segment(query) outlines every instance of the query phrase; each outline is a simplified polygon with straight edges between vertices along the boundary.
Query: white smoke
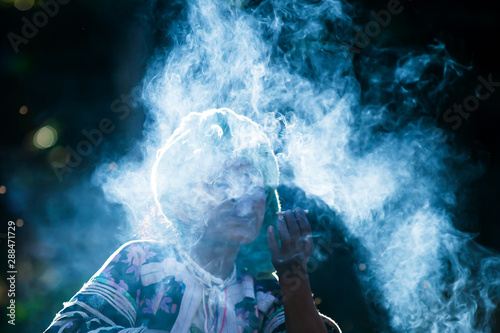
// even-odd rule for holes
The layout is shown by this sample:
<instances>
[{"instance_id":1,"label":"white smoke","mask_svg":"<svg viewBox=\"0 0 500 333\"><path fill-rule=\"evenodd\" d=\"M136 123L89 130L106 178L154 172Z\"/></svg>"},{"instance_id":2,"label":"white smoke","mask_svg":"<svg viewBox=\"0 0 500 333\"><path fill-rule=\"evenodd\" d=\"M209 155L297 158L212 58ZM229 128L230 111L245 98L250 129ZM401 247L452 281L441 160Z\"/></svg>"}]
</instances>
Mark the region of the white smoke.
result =
<instances>
[{"instance_id":1,"label":"white smoke","mask_svg":"<svg viewBox=\"0 0 500 333\"><path fill-rule=\"evenodd\" d=\"M350 5L334 0L317 2L277 0L263 1L257 5L215 0L192 1L186 4L187 20L179 22L174 30L176 45L155 58L144 81L143 99L149 111L140 160L135 156L126 157L119 163L115 178L99 170L95 176L110 200L123 203L130 209L132 223L139 223L149 214L153 200L149 180L156 152L164 144L186 114L224 106L252 119L264 127L278 156L282 170L292 170L282 175L282 183L295 185L320 198L341 215L348 231L361 242L368 252L369 260L361 278L367 290L378 289L388 313L392 330L403 332L488 332L491 315L499 300L499 278L500 258L474 244L471 236L453 229L451 210L456 203L454 193L459 182L456 178L474 170L456 174L452 166L466 165L466 156L448 146L434 121L445 86L450 84L460 69L447 55L443 45L432 46L426 51L409 51L368 47L361 55L356 69L344 45L353 33Z\"/></svg>"}]
</instances>

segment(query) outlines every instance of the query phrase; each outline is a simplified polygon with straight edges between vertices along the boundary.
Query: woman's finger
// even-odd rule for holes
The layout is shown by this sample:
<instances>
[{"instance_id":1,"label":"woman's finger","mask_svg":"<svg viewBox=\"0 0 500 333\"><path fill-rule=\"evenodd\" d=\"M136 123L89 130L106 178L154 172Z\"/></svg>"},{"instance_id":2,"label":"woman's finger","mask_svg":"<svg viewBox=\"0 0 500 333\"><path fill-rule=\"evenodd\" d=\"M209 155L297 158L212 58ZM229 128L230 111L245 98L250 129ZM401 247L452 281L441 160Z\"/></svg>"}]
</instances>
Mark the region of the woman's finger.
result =
<instances>
[{"instance_id":1,"label":"woman's finger","mask_svg":"<svg viewBox=\"0 0 500 333\"><path fill-rule=\"evenodd\" d=\"M311 228L306 215L302 209L298 207L294 210L297 217L297 222L299 226L301 234L301 246L303 246L304 253L308 255L312 253L314 247Z\"/></svg>"},{"instance_id":2,"label":"woman's finger","mask_svg":"<svg viewBox=\"0 0 500 333\"><path fill-rule=\"evenodd\" d=\"M276 238L273 226L269 226L267 230L267 236L269 248L271 253L272 257L277 257L279 253L279 248Z\"/></svg>"},{"instance_id":3,"label":"woman's finger","mask_svg":"<svg viewBox=\"0 0 500 333\"><path fill-rule=\"evenodd\" d=\"M277 220L277 223L278 231L281 243L281 249L284 251L288 251L290 248L291 243L290 239L290 235L287 228L286 224L283 218L280 216Z\"/></svg>"},{"instance_id":4,"label":"woman's finger","mask_svg":"<svg viewBox=\"0 0 500 333\"><path fill-rule=\"evenodd\" d=\"M295 208L295 214L297 217L297 223L299 227L300 231L301 234L304 240L307 240L312 234L310 225L307 219L307 217L303 209L299 207Z\"/></svg>"},{"instance_id":5,"label":"woman's finger","mask_svg":"<svg viewBox=\"0 0 500 333\"><path fill-rule=\"evenodd\" d=\"M287 228L290 235L291 247L295 248L297 243L299 242L300 236L300 232L299 227L297 223L295 214L290 210L287 210L285 213L284 218L286 222Z\"/></svg>"}]
</instances>

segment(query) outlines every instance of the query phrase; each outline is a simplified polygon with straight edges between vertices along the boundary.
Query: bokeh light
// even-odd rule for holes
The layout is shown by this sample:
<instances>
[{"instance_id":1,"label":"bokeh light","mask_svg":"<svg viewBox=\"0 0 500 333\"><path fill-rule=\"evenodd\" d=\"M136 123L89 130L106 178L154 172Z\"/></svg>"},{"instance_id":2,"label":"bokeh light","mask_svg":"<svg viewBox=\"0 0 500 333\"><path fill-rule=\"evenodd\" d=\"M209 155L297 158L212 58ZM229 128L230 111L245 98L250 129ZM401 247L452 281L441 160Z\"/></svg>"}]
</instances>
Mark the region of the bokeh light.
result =
<instances>
[{"instance_id":1,"label":"bokeh light","mask_svg":"<svg viewBox=\"0 0 500 333\"><path fill-rule=\"evenodd\" d=\"M24 221L22 219L18 219L16 222L16 226L18 227L22 227L24 225Z\"/></svg>"},{"instance_id":2,"label":"bokeh light","mask_svg":"<svg viewBox=\"0 0 500 333\"><path fill-rule=\"evenodd\" d=\"M64 147L60 146L56 146L51 149L51 150L48 156L49 163L57 162L58 163L65 166L68 161L69 157L68 153Z\"/></svg>"},{"instance_id":3,"label":"bokeh light","mask_svg":"<svg viewBox=\"0 0 500 333\"><path fill-rule=\"evenodd\" d=\"M4 186L0 186L0 194L5 194L6 192L6 187Z\"/></svg>"},{"instance_id":4,"label":"bokeh light","mask_svg":"<svg viewBox=\"0 0 500 333\"><path fill-rule=\"evenodd\" d=\"M22 115L24 115L28 113L28 107L23 105L19 110L19 113Z\"/></svg>"},{"instance_id":5,"label":"bokeh light","mask_svg":"<svg viewBox=\"0 0 500 333\"><path fill-rule=\"evenodd\" d=\"M22 11L26 11L32 8L34 4L34 0L15 0L14 4L15 8Z\"/></svg>"},{"instance_id":6,"label":"bokeh light","mask_svg":"<svg viewBox=\"0 0 500 333\"><path fill-rule=\"evenodd\" d=\"M58 139L57 132L53 127L47 125L39 129L35 134L33 138L33 143L35 147L41 149L45 149L50 147L54 145Z\"/></svg>"}]
</instances>

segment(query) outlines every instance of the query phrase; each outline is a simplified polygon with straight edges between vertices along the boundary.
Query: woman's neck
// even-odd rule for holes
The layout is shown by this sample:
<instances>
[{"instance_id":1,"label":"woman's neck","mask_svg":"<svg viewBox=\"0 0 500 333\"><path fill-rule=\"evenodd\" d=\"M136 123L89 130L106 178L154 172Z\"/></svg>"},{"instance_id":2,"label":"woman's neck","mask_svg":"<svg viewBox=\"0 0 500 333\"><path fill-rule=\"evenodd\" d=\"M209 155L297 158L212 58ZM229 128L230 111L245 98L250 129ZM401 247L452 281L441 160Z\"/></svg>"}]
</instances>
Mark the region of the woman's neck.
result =
<instances>
[{"instance_id":1,"label":"woman's neck","mask_svg":"<svg viewBox=\"0 0 500 333\"><path fill-rule=\"evenodd\" d=\"M186 250L190 257L202 268L214 276L223 280L231 273L239 251L239 246L217 242L213 240L207 240L202 238L202 239L189 249Z\"/></svg>"}]
</instances>

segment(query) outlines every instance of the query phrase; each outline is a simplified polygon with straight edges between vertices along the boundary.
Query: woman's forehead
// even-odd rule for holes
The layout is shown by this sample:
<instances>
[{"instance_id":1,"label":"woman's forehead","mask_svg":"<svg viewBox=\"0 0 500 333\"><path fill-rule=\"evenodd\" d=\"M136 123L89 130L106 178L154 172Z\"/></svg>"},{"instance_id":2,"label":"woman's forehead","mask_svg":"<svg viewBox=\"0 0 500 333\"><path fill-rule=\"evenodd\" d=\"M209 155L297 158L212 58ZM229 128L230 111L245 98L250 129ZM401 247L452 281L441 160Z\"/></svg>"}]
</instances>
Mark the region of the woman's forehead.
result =
<instances>
[{"instance_id":1,"label":"woman's forehead","mask_svg":"<svg viewBox=\"0 0 500 333\"><path fill-rule=\"evenodd\" d=\"M209 171L207 175L209 179L207 180L219 178L226 179L230 178L247 177L249 176L253 178L257 176L259 178L263 178L262 172L257 169L254 164L247 160L243 159L229 159L217 165L213 165L210 172Z\"/></svg>"}]
</instances>

